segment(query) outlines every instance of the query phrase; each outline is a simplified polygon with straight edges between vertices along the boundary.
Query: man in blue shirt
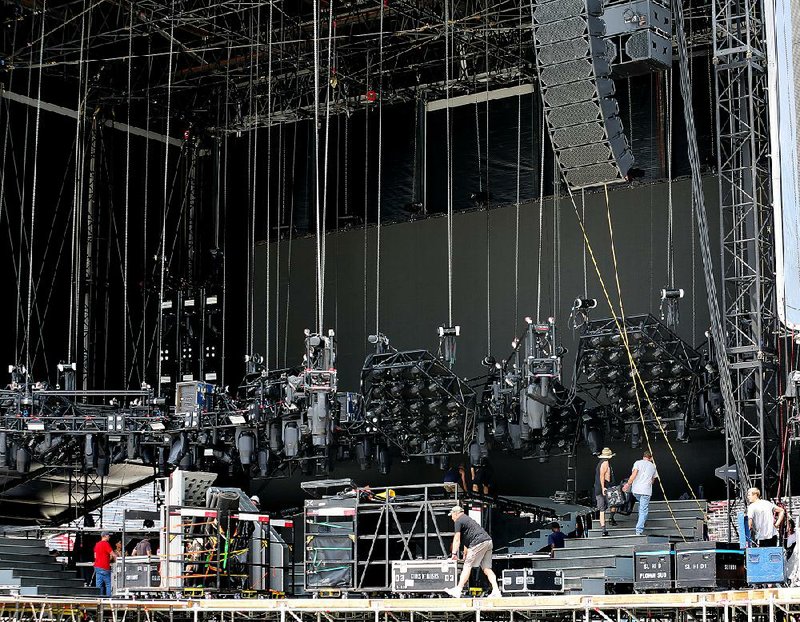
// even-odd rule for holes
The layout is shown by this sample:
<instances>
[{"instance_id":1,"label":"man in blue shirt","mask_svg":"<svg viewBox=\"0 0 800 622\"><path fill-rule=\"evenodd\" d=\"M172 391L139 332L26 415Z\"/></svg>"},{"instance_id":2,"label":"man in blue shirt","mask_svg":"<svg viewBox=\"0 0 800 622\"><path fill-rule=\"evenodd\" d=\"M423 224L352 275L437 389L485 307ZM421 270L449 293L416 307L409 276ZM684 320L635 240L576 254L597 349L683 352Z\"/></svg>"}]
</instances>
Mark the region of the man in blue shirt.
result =
<instances>
[{"instance_id":1,"label":"man in blue shirt","mask_svg":"<svg viewBox=\"0 0 800 622\"><path fill-rule=\"evenodd\" d=\"M565 535L561 532L559 523L554 521L551 525L552 533L548 537L548 547L551 552L555 549L565 547Z\"/></svg>"}]
</instances>

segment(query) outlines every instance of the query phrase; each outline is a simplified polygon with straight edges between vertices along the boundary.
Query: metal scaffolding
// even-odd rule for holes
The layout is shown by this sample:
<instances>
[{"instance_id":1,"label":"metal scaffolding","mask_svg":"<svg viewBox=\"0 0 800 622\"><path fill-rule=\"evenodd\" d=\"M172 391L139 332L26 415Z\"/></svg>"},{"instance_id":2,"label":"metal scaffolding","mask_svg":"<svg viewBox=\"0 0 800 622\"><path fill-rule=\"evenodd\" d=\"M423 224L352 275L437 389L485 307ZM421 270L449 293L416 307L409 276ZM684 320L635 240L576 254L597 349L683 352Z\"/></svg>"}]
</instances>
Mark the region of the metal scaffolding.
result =
<instances>
[{"instance_id":1,"label":"metal scaffolding","mask_svg":"<svg viewBox=\"0 0 800 622\"><path fill-rule=\"evenodd\" d=\"M748 591L726 592L600 596L548 596L493 599L449 598L403 599L317 599L295 600L272 599L124 600L70 599L25 597L0 597L0 620L18 622L58 622L135 620L139 622L198 622L226 620L276 622L367 622L413 622L418 621L501 622L526 621L549 622L774 622L792 619L800 613L800 589L766 589Z\"/></svg>"},{"instance_id":2,"label":"metal scaffolding","mask_svg":"<svg viewBox=\"0 0 800 622\"><path fill-rule=\"evenodd\" d=\"M720 200L724 327L727 341L726 346L737 412L725 415L735 417L750 483L770 496L777 485L777 463L776 334L774 252L768 148L766 59L764 49L763 7L761 0L715 0L713 8L714 58L716 73L718 169ZM737 441L735 433L727 435L729 443Z\"/></svg>"}]
</instances>

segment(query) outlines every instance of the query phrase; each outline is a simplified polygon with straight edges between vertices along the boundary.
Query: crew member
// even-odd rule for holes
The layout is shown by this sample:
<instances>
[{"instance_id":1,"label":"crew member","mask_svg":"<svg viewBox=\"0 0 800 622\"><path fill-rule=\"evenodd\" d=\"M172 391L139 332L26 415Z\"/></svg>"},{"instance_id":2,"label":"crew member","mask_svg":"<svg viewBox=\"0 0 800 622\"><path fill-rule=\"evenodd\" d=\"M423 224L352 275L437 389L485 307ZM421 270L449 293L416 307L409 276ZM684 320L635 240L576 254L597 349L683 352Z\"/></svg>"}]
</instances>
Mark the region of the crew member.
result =
<instances>
[{"instance_id":1,"label":"crew member","mask_svg":"<svg viewBox=\"0 0 800 622\"><path fill-rule=\"evenodd\" d=\"M492 590L489 597L500 598L501 594L495 574L492 570L492 558L493 544L490 536L478 523L466 515L461 507L457 505L450 510L450 516L454 523L454 535L452 549L452 559L456 560L462 545L464 549L464 562L458 585L456 587L445 590L450 596L459 598L468 581L473 567L480 567L491 584Z\"/></svg>"},{"instance_id":2,"label":"crew member","mask_svg":"<svg viewBox=\"0 0 800 622\"><path fill-rule=\"evenodd\" d=\"M651 451L644 451L642 459L635 462L630 476L622 488L626 493L629 489L639 503L638 518L635 530L636 535L642 535L649 512L649 505L652 494L653 483L658 476L658 473L654 464Z\"/></svg>"},{"instance_id":3,"label":"crew member","mask_svg":"<svg viewBox=\"0 0 800 622\"><path fill-rule=\"evenodd\" d=\"M100 596L111 596L111 561L115 560L116 556L109 542L111 535L108 531L101 534L101 540L94 546L94 568L96 585L100 590Z\"/></svg>"},{"instance_id":4,"label":"crew member","mask_svg":"<svg viewBox=\"0 0 800 622\"><path fill-rule=\"evenodd\" d=\"M445 474L443 480L443 484L458 484L464 492L466 489L464 464L459 464L457 468L450 468ZM450 487L451 491L455 491L455 486Z\"/></svg>"},{"instance_id":5,"label":"crew member","mask_svg":"<svg viewBox=\"0 0 800 622\"><path fill-rule=\"evenodd\" d=\"M472 491L487 496L495 494L494 471L488 458L482 457L478 464L471 467Z\"/></svg>"},{"instance_id":6,"label":"crew member","mask_svg":"<svg viewBox=\"0 0 800 622\"><path fill-rule=\"evenodd\" d=\"M551 552L555 549L565 547L565 535L561 530L559 522L551 522L551 534L548 535L548 547Z\"/></svg>"},{"instance_id":7,"label":"crew member","mask_svg":"<svg viewBox=\"0 0 800 622\"><path fill-rule=\"evenodd\" d=\"M759 488L752 488L748 490L747 496L749 503L747 510L751 539L758 543L759 547L776 546L778 529L784 519L785 511L771 502L761 499L761 494Z\"/></svg>"},{"instance_id":8,"label":"crew member","mask_svg":"<svg viewBox=\"0 0 800 622\"><path fill-rule=\"evenodd\" d=\"M152 546L148 538L142 538L136 545L133 550L132 553L133 556L148 556L152 554Z\"/></svg>"},{"instance_id":9,"label":"crew member","mask_svg":"<svg viewBox=\"0 0 800 622\"><path fill-rule=\"evenodd\" d=\"M608 508L607 501L605 496L606 488L611 483L613 476L613 470L609 461L616 455L606 446L598 456L599 462L596 468L594 490L597 508L599 511L599 523L602 530L602 535L607 537L608 533L605 523L605 512ZM610 517L610 523L616 526L616 522L612 514ZM613 514L615 508L611 508L609 513Z\"/></svg>"},{"instance_id":10,"label":"crew member","mask_svg":"<svg viewBox=\"0 0 800 622\"><path fill-rule=\"evenodd\" d=\"M251 502L253 503L259 512L261 508L261 504L259 496L255 495L254 495L250 497Z\"/></svg>"}]
</instances>

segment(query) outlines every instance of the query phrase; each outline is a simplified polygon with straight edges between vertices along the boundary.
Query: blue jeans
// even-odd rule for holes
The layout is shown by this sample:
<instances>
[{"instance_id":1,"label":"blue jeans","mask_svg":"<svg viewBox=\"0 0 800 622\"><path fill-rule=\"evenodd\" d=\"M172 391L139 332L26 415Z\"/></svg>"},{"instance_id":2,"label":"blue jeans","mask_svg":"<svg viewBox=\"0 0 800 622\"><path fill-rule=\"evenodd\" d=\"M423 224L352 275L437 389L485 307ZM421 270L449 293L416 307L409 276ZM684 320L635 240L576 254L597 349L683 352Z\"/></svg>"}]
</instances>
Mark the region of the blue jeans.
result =
<instances>
[{"instance_id":1,"label":"blue jeans","mask_svg":"<svg viewBox=\"0 0 800 622\"><path fill-rule=\"evenodd\" d=\"M100 589L100 597L104 596L111 597L111 571L95 567L94 569L95 573L96 587Z\"/></svg>"},{"instance_id":2,"label":"blue jeans","mask_svg":"<svg viewBox=\"0 0 800 622\"><path fill-rule=\"evenodd\" d=\"M639 503L638 518L635 530L637 535L643 534L645 525L649 512L649 506L651 495L637 494L634 493L634 496Z\"/></svg>"}]
</instances>

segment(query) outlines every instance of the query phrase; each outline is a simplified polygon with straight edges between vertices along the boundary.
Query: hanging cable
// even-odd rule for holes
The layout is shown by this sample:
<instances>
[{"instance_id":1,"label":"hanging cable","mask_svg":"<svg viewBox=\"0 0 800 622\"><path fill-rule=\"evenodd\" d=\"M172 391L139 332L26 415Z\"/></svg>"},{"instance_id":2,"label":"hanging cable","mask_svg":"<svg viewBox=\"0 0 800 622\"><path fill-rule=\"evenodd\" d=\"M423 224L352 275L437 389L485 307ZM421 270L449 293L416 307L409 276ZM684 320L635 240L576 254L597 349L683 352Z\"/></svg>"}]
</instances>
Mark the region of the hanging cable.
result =
<instances>
[{"instance_id":1,"label":"hanging cable","mask_svg":"<svg viewBox=\"0 0 800 622\"><path fill-rule=\"evenodd\" d=\"M247 329L248 333L247 352L254 353L255 301L255 269L256 223L256 202L257 198L259 117L258 103L255 93L255 86L258 75L258 67L260 48L260 19L261 3L258 3L256 10L254 42L251 51L256 62L250 64L250 110L253 117L253 128L250 134L252 147L251 160L248 165L250 173L250 214L248 230L249 235L248 244L248 314ZM253 27L251 22L251 32Z\"/></svg>"},{"instance_id":2,"label":"hanging cable","mask_svg":"<svg viewBox=\"0 0 800 622\"><path fill-rule=\"evenodd\" d=\"M447 192L446 201L447 254L448 312L448 326L453 326L453 268L452 264L453 230L452 168L451 139L450 96L450 38L451 0L445 0L444 5L445 62L446 132L446 184Z\"/></svg>"},{"instance_id":3,"label":"hanging cable","mask_svg":"<svg viewBox=\"0 0 800 622\"><path fill-rule=\"evenodd\" d=\"M148 239L147 235L148 229L149 201L149 176L150 140L146 140L145 145L143 202L142 211L143 215L142 254L142 273L146 274L150 258L148 254ZM144 343L147 332L148 305L150 298L149 287L142 287L142 317L140 334L137 340L137 347L141 349L140 380L145 381L148 368L148 359ZM152 60L148 59L145 118L145 129L149 134L150 126L150 80L152 69ZM148 53L152 43L148 38ZM140 348L139 344L139 339L143 341Z\"/></svg>"},{"instance_id":4,"label":"hanging cable","mask_svg":"<svg viewBox=\"0 0 800 622\"><path fill-rule=\"evenodd\" d=\"M129 25L127 87L127 116L126 139L126 163L125 186L124 218L123 229L123 266L122 270L123 290L123 371L124 387L127 388L128 378L128 324L129 316L128 293L128 248L130 193L130 170L131 152L130 145L131 135L130 131L131 125L131 107L132 103L131 92L132 68L133 26L134 4L130 1L129 8L130 21Z\"/></svg>"},{"instance_id":5,"label":"hanging cable","mask_svg":"<svg viewBox=\"0 0 800 622\"><path fill-rule=\"evenodd\" d=\"M84 77L83 57L86 46L85 20L84 16L87 0L83 0L83 8L81 15L78 80L75 133L75 159L73 193L71 266L70 271L70 297L69 320L67 351L67 363L73 362L73 346L77 350L77 346L79 302L79 269L81 257L80 250L80 227L81 205L79 198L82 187L82 181L83 161L82 154L84 107L82 99L82 84ZM0 188L0 211L2 208L2 188ZM5 146L4 144L3 161L5 161Z\"/></svg>"},{"instance_id":6,"label":"hanging cable","mask_svg":"<svg viewBox=\"0 0 800 622\"><path fill-rule=\"evenodd\" d=\"M329 0L328 5L327 70L325 113L325 123L323 175L322 208L321 239L321 285L320 296L324 299L326 264L326 247L327 237L326 233L328 204L328 182L329 160L331 104L332 90L332 53L334 37L333 32L335 22L333 21L334 4L333 0Z\"/></svg>"},{"instance_id":7,"label":"hanging cable","mask_svg":"<svg viewBox=\"0 0 800 622\"><path fill-rule=\"evenodd\" d=\"M225 132L223 140L222 200L222 228L223 232L222 239L222 319L221 342L221 363L220 367L221 383L225 387L226 356L227 300L227 236L228 178L228 132ZM225 80L225 127L228 128L230 123L229 113L230 99L230 71L231 47L229 46L227 52L227 56Z\"/></svg>"},{"instance_id":8,"label":"hanging cable","mask_svg":"<svg viewBox=\"0 0 800 622\"><path fill-rule=\"evenodd\" d=\"M368 320L368 235L369 211L369 140L370 120L369 105L365 109L364 167L364 195L363 230L363 318L364 352L366 357L367 342L366 337L369 333ZM370 76L371 66L371 60L369 50L366 51L366 83L371 90Z\"/></svg>"},{"instance_id":9,"label":"hanging cable","mask_svg":"<svg viewBox=\"0 0 800 622\"><path fill-rule=\"evenodd\" d=\"M485 111L485 169L486 181L485 185L486 201L486 304L487 337L487 355L491 355L492 350L491 303L491 222L491 199L490 176L490 161L489 105L489 81L488 78L485 82L485 94L486 98ZM488 77L490 70L489 45L489 0L485 4L484 53L485 73Z\"/></svg>"},{"instance_id":10,"label":"hanging cable","mask_svg":"<svg viewBox=\"0 0 800 622\"><path fill-rule=\"evenodd\" d=\"M515 203L515 242L514 287L514 315L513 322L516 323L519 317L519 274L520 252L520 223L521 211L520 207L521 195L521 137L522 129L521 125L522 99L521 95L517 95L517 132L516 155ZM518 46L518 54L522 57L522 41L520 34ZM519 18L520 24L522 19L522 3L519 6ZM517 85L521 85L522 75L520 71Z\"/></svg>"},{"instance_id":11,"label":"hanging cable","mask_svg":"<svg viewBox=\"0 0 800 622\"><path fill-rule=\"evenodd\" d=\"M516 322L519 316L519 274L520 252L520 219L521 215L520 204L521 166L521 96L518 96L517 117L517 141L516 160L515 205L514 254L515 258L514 265L514 322Z\"/></svg>"},{"instance_id":12,"label":"hanging cable","mask_svg":"<svg viewBox=\"0 0 800 622\"><path fill-rule=\"evenodd\" d=\"M380 336L380 329L381 255L382 185L382 169L383 157L382 142L383 98L384 94L383 90L384 78L383 74L384 62L384 16L385 2L381 2L380 7L379 65L378 122L378 151L377 174L377 199L376 250L376 277L375 300L375 334Z\"/></svg>"},{"instance_id":13,"label":"hanging cable","mask_svg":"<svg viewBox=\"0 0 800 622\"><path fill-rule=\"evenodd\" d=\"M157 357L157 395L162 395L162 368L163 332L164 318L163 308L165 289L166 257L166 230L168 206L169 143L171 114L172 81L173 67L174 14L170 13L170 37L168 61L166 118L165 123L164 157L163 194L163 214L161 226L161 234L160 273L157 339L158 348ZM175 356L180 356L176 351Z\"/></svg>"},{"instance_id":14,"label":"hanging cable","mask_svg":"<svg viewBox=\"0 0 800 622\"><path fill-rule=\"evenodd\" d=\"M297 149L297 124L294 124L291 168L292 174L292 191L290 196L289 223L289 238L287 246L287 266L286 285L285 318L283 353L283 367L287 367L288 355L289 323L290 311L291 287L294 228L295 186L294 182L295 180Z\"/></svg>"},{"instance_id":15,"label":"hanging cable","mask_svg":"<svg viewBox=\"0 0 800 622\"><path fill-rule=\"evenodd\" d=\"M324 276L322 272L322 230L320 198L319 171L320 142L319 135L319 73L320 69L319 54L319 13L318 0L313 0L313 43L314 65L314 125L313 129L314 135L314 184L316 231L316 267L317 285L316 300L317 308L316 313L317 333L322 335L323 327L323 282Z\"/></svg>"},{"instance_id":16,"label":"hanging cable","mask_svg":"<svg viewBox=\"0 0 800 622\"><path fill-rule=\"evenodd\" d=\"M583 269L584 291L584 298L588 298L588 282L587 259L587 245L585 240L582 251L583 259ZM581 217L583 222L585 222L585 213L586 209L585 194L585 189L581 188Z\"/></svg>"},{"instance_id":17,"label":"hanging cable","mask_svg":"<svg viewBox=\"0 0 800 622\"><path fill-rule=\"evenodd\" d=\"M271 297L271 199L272 193L271 189L272 169L272 71L273 55L272 44L273 22L273 2L269 2L268 19L268 42L267 99L267 160L266 209L265 251L266 257L265 298L265 352L264 356L265 366L265 371L270 372L270 361ZM276 246L280 243L278 238Z\"/></svg>"},{"instance_id":18,"label":"hanging cable","mask_svg":"<svg viewBox=\"0 0 800 622\"><path fill-rule=\"evenodd\" d=\"M44 46L45 36L45 24L47 8L47 0L42 0L41 11L41 34L39 54L39 72L35 120L33 166L31 200L31 219L30 223L27 298L27 310L25 334L25 356L27 372L32 374L32 368L30 356L30 348L31 326L33 303L32 297L33 289L33 270L35 225L37 194L38 168L38 157L40 122L42 83Z\"/></svg>"},{"instance_id":19,"label":"hanging cable","mask_svg":"<svg viewBox=\"0 0 800 622\"><path fill-rule=\"evenodd\" d=\"M674 214L673 205L673 184L672 163L673 119L672 108L673 86L673 71L671 66L667 74L667 166L668 188L668 216L667 239L667 283L670 288L674 288L675 283L674 278L674 258L673 225Z\"/></svg>"},{"instance_id":20,"label":"hanging cable","mask_svg":"<svg viewBox=\"0 0 800 622\"><path fill-rule=\"evenodd\" d=\"M536 314L537 322L541 320L541 301L542 279L542 259L543 237L544 188L545 156L546 131L547 133L545 112L542 106L540 141L540 155L539 184L539 210L538 233L537 266L537 291Z\"/></svg>"}]
</instances>

